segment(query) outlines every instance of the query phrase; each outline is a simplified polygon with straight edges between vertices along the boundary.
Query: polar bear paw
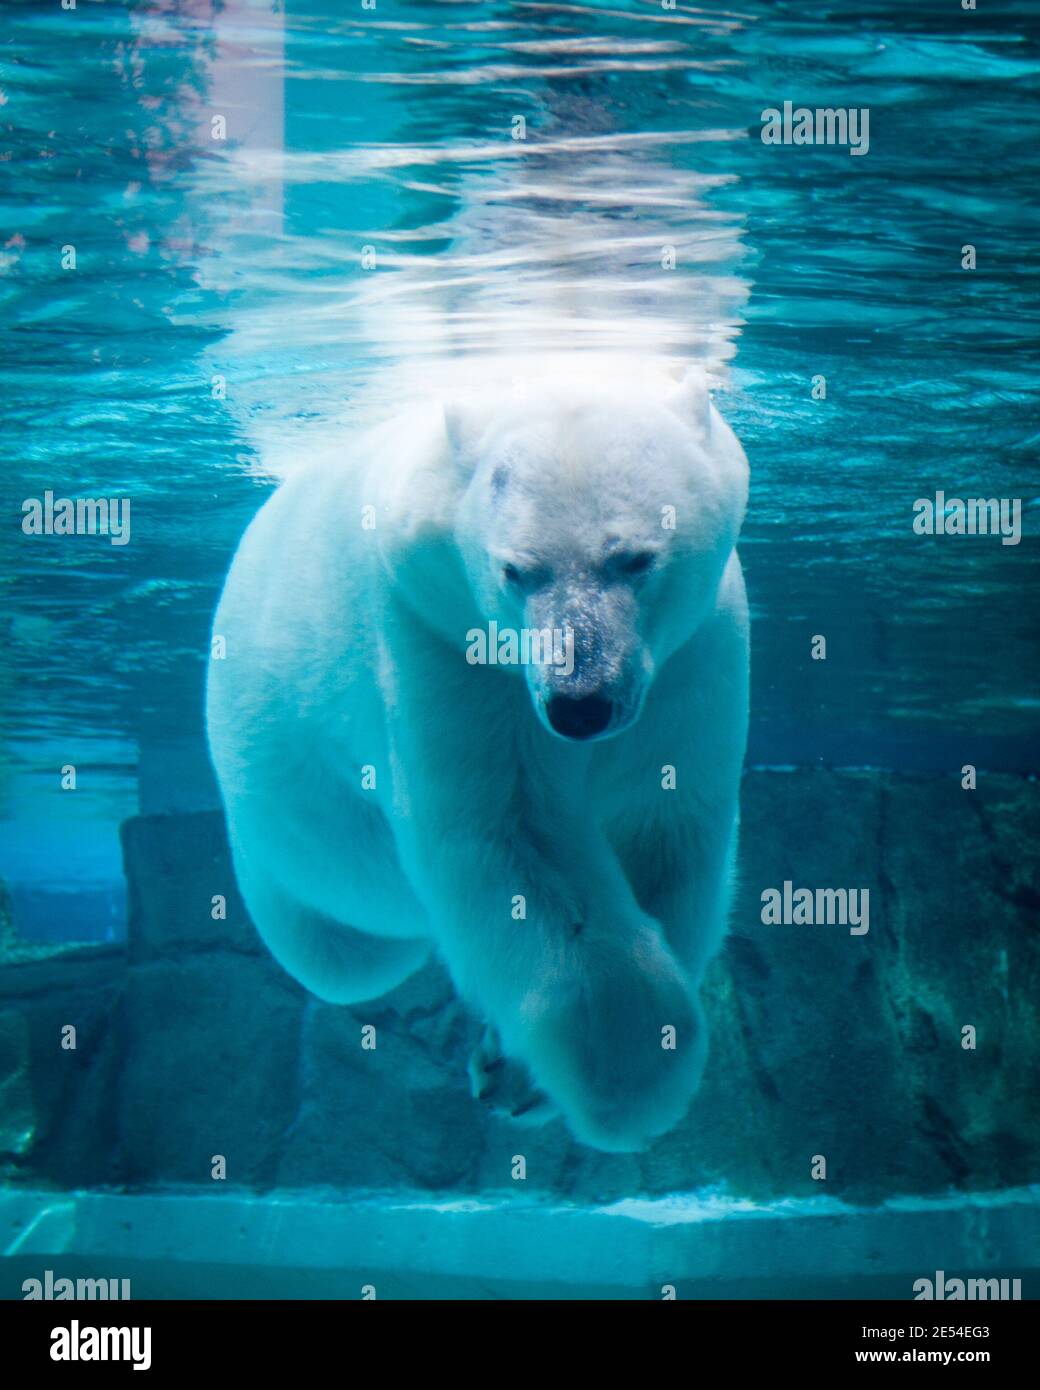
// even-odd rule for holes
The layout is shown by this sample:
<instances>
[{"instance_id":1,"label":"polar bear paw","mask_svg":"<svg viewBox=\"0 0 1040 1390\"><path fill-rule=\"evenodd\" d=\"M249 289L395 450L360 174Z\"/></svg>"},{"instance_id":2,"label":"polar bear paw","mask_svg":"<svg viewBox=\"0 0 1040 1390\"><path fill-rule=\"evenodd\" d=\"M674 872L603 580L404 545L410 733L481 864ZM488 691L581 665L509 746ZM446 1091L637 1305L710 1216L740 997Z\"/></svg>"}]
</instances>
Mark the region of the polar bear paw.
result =
<instances>
[{"instance_id":1,"label":"polar bear paw","mask_svg":"<svg viewBox=\"0 0 1040 1390\"><path fill-rule=\"evenodd\" d=\"M472 1094L495 1114L524 1126L541 1126L560 1112L547 1095L536 1086L526 1066L504 1055L497 1030L488 1023L481 1041L470 1056L468 1067Z\"/></svg>"},{"instance_id":2,"label":"polar bear paw","mask_svg":"<svg viewBox=\"0 0 1040 1390\"><path fill-rule=\"evenodd\" d=\"M582 988L561 989L557 977L545 988L529 995L521 1011L528 1025L523 1049L534 1076L553 1097L576 1139L604 1152L639 1152L681 1120L700 1079L706 1050L703 1014L687 978L658 931L642 928L625 940L604 941L586 956Z\"/></svg>"}]
</instances>

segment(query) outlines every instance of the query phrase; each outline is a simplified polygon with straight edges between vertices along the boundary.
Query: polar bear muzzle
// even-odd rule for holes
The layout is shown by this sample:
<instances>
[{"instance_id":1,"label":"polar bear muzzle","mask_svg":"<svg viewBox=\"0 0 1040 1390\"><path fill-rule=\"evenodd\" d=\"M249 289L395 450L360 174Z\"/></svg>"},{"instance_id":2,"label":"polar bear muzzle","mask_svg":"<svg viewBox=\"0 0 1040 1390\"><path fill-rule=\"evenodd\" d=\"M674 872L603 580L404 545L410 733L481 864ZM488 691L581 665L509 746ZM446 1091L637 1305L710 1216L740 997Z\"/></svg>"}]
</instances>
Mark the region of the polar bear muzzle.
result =
<instances>
[{"instance_id":1,"label":"polar bear muzzle","mask_svg":"<svg viewBox=\"0 0 1040 1390\"><path fill-rule=\"evenodd\" d=\"M546 664L528 669L528 680L535 707L549 731L568 740L583 741L608 737L628 727L638 716L652 671L652 661L637 632L638 607L634 596L624 585L604 583L588 575L571 575L530 596L526 608L525 619L537 627L568 634L569 665Z\"/></svg>"}]
</instances>

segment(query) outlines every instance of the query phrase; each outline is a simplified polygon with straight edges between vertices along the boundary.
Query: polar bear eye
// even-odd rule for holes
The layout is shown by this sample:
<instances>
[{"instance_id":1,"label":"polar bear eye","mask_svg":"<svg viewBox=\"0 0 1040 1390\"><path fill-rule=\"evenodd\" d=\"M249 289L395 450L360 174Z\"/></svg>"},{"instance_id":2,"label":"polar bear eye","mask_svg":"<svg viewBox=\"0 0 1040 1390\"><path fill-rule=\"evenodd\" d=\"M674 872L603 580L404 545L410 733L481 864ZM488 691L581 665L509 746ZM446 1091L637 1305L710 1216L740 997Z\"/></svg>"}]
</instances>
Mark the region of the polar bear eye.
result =
<instances>
[{"instance_id":1,"label":"polar bear eye","mask_svg":"<svg viewBox=\"0 0 1040 1390\"><path fill-rule=\"evenodd\" d=\"M625 555L619 558L618 564L623 573L634 576L645 574L654 566L656 557L652 552L646 551Z\"/></svg>"},{"instance_id":2,"label":"polar bear eye","mask_svg":"<svg viewBox=\"0 0 1040 1390\"><path fill-rule=\"evenodd\" d=\"M548 582L550 576L548 571L543 568L537 568L530 570L522 570L512 563L506 563L502 570L502 580L505 585L522 594L531 594Z\"/></svg>"}]
</instances>

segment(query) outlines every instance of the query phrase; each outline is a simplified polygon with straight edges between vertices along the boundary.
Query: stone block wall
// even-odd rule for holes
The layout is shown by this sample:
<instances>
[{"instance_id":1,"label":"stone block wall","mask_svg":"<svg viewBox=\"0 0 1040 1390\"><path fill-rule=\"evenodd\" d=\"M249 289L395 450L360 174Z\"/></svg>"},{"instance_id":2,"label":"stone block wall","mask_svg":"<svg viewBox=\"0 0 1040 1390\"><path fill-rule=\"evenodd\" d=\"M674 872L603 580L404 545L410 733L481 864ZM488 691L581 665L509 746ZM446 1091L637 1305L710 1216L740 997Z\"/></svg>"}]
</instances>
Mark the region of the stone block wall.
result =
<instances>
[{"instance_id":1,"label":"stone block wall","mask_svg":"<svg viewBox=\"0 0 1040 1390\"><path fill-rule=\"evenodd\" d=\"M237 896L220 813L138 817L122 827L130 916L126 949L93 949L6 965L0 973L0 1170L9 1181L62 1187L212 1185L211 1159L225 1156L228 1184L247 1188L418 1189L457 1194L513 1188L512 1156L527 1158L527 1190L588 1202L719 1186L750 1198L827 1194L869 1204L893 1195L1016 1187L1040 1180L1040 898L1030 874L1040 823L1035 784L997 775L966 792L957 779L855 773L751 771L745 776L739 883L728 944L710 969L705 991L711 1042L705 1081L684 1123L642 1155L601 1155L572 1141L560 1121L539 1130L519 1129L486 1113L469 1095L465 1061L480 1031L436 963L381 999L349 1009L325 1005L309 996L270 959ZM839 926L765 926L760 893L787 880L796 886L870 889L870 930L860 937ZM827 1158L827 1184L810 1179L814 1155ZM375 1051L360 1047L365 1024L378 1030ZM62 1028L76 1027L76 1049L62 1048ZM226 918L213 917L213 896L226 898ZM977 1030L974 1050L961 1046L967 1024Z\"/></svg>"}]
</instances>

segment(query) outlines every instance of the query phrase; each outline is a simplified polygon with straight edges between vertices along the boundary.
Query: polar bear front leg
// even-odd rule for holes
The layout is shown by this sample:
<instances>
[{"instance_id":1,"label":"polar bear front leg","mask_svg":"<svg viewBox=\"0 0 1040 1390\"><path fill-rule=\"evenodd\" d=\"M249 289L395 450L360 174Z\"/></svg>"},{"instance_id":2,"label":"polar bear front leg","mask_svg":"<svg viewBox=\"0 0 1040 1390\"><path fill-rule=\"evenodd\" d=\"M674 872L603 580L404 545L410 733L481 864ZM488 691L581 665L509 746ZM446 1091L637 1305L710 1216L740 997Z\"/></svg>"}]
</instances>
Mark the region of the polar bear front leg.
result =
<instances>
[{"instance_id":1,"label":"polar bear front leg","mask_svg":"<svg viewBox=\"0 0 1040 1390\"><path fill-rule=\"evenodd\" d=\"M437 943L461 994L478 1008L500 1036L504 1056L526 1066L534 1082L562 1112L576 1137L607 1151L635 1151L679 1121L699 1080L704 1058L704 1028L688 979L656 923L640 910L617 863L605 842L578 819L556 812L552 825L541 825L536 839L523 830L523 818L484 806L471 813L464 797L431 809L428 792L422 797L423 813L398 827L402 860L426 906ZM514 917L511 907L520 898L526 904L523 917ZM545 851L552 844L566 850L554 856Z\"/></svg>"},{"instance_id":2,"label":"polar bear front leg","mask_svg":"<svg viewBox=\"0 0 1040 1390\"><path fill-rule=\"evenodd\" d=\"M655 922L609 911L590 894L581 922L554 915L551 904L534 902L528 919L496 933L487 918L470 926L481 933L488 957L475 965L463 938L453 932L441 937L441 947L460 989L484 1009L501 1041L504 1060L491 1059L482 1069L493 1092L509 1093L521 1083L509 1112L546 1114L539 1090L561 1111L577 1138L607 1151L636 1151L678 1122L699 1080L704 1058L704 1027L687 979Z\"/></svg>"},{"instance_id":3,"label":"polar bear front leg","mask_svg":"<svg viewBox=\"0 0 1040 1390\"><path fill-rule=\"evenodd\" d=\"M593 868L585 855L576 855L585 869L581 883L563 880L553 863L518 858L509 848L524 833L519 826L496 842L483 826L480 839L438 836L437 867L428 862L422 871L432 900L445 906L430 910L439 946L460 993L483 1013L500 1039L506 1067L522 1065L535 1085L526 1098L541 1105L535 1091L545 1091L578 1138L604 1151L636 1151L680 1120L700 1077L705 1054L704 1024L687 979L657 924L640 914L621 889L610 903L593 886L612 876L606 861ZM515 886L527 900L527 919L511 920L507 903ZM502 1077L509 1088L523 1072Z\"/></svg>"},{"instance_id":4,"label":"polar bear front leg","mask_svg":"<svg viewBox=\"0 0 1040 1390\"><path fill-rule=\"evenodd\" d=\"M686 973L666 941L661 926L641 908L615 854L587 804L584 789L588 750L558 742L536 726L523 681L510 674L470 665L408 615L401 615L403 630L394 650L395 682L386 731L394 773L392 819L399 861L427 915L432 934L460 992L497 1031L506 1057L524 1064L582 1141L606 1150L635 1151L678 1122L698 1081L704 1059L704 1030Z\"/></svg>"}]
</instances>

